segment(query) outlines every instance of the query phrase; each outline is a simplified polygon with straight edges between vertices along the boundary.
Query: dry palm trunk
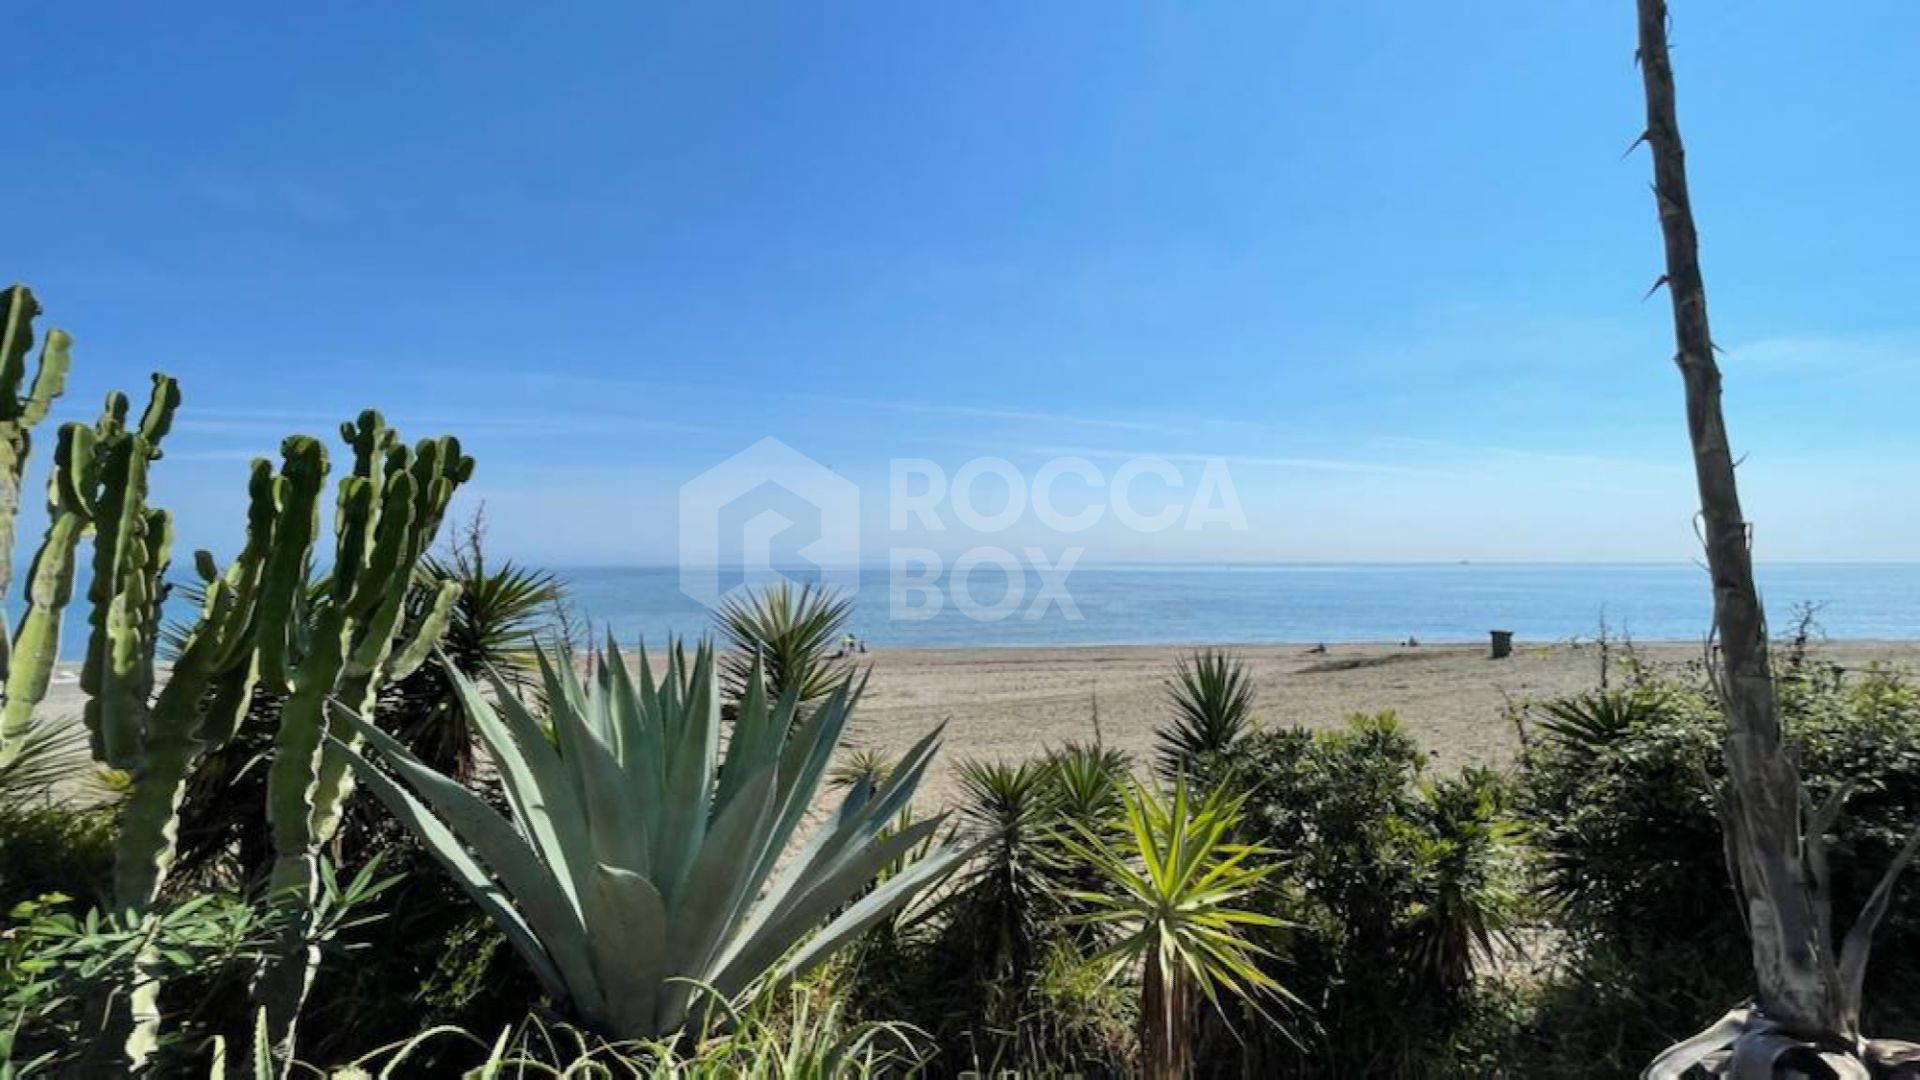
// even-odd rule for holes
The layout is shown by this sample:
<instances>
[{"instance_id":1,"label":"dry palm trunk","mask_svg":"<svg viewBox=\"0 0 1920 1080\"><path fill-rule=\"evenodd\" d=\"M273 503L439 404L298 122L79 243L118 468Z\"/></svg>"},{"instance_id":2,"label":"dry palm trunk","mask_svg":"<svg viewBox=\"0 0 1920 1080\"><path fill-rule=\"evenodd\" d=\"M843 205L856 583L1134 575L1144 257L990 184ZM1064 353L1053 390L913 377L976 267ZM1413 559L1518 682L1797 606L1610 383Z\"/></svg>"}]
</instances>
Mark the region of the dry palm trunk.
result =
<instances>
[{"instance_id":1,"label":"dry palm trunk","mask_svg":"<svg viewBox=\"0 0 1920 1080\"><path fill-rule=\"evenodd\" d=\"M1722 412L1720 373L1715 362L1682 147L1677 127L1673 79L1667 49L1665 0L1638 0L1640 53L1647 103L1646 139L1654 156L1655 192L1666 247L1666 283L1671 298L1679 365L1684 382L1706 554L1715 596L1715 628L1720 642L1722 695L1727 717L1726 755L1731 784L1727 825L1751 932L1759 1005L1774 1021L1811 1033L1841 1030L1835 990L1821 975L1824 944L1815 886L1803 855L1799 776L1784 752L1769 659L1765 620L1753 578L1749 538L1736 487L1735 468Z\"/></svg>"},{"instance_id":2,"label":"dry palm trunk","mask_svg":"<svg viewBox=\"0 0 1920 1080\"><path fill-rule=\"evenodd\" d=\"M1886 1043L1868 1047L1858 1038L1859 998L1869 939L1890 895L1892 879L1913 849L1894 865L1836 958L1826 879L1824 834L1838 803L1809 812L1798 773L1785 751L1769 660L1765 620L1753 577L1748 529L1741 511L1726 427L1676 113L1665 0L1637 0L1639 53L1648 110L1644 139L1651 148L1672 310L1701 510L1701 526L1715 598L1715 628L1720 644L1721 694L1728 725L1725 741L1729 788L1722 807L1729 865L1749 929L1756 990L1754 1010L1736 1012L1701 1036L1675 1048L1649 1068L1647 1076L1679 1076L1711 1051L1732 1049L1729 1065L1737 1075L1769 1076L1780 1070L1829 1069L1836 1075L1866 1075L1858 1061L1891 1062L1900 1049Z\"/></svg>"}]
</instances>

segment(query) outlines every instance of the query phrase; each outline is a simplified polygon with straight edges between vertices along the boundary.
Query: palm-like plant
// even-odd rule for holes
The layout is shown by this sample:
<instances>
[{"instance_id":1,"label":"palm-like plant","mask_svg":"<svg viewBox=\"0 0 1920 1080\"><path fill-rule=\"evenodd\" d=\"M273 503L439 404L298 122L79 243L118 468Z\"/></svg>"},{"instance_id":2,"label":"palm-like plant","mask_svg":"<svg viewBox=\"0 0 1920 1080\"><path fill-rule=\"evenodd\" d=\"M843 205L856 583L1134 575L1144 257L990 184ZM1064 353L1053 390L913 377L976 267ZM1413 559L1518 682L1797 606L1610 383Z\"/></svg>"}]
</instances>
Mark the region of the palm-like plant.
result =
<instances>
[{"instance_id":1,"label":"palm-like plant","mask_svg":"<svg viewBox=\"0 0 1920 1080\"><path fill-rule=\"evenodd\" d=\"M1111 961L1110 976L1139 967L1141 975L1140 1039L1143 1075L1152 1080L1175 1080L1188 1075L1200 998L1221 1010L1223 994L1249 1001L1258 992L1288 996L1259 963L1272 954L1248 936L1249 929L1279 927L1280 920L1236 905L1274 871L1272 865L1250 865L1265 850L1231 841L1245 798L1217 787L1196 805L1182 778L1167 797L1135 784L1125 794L1126 838L1118 843L1084 827L1066 841L1070 849L1102 872L1106 889L1079 896L1093 909L1080 919L1119 931L1100 956Z\"/></svg>"},{"instance_id":2,"label":"palm-like plant","mask_svg":"<svg viewBox=\"0 0 1920 1080\"><path fill-rule=\"evenodd\" d=\"M56 801L64 794L61 789L75 786L92 774L93 763L86 729L78 716L36 715L0 760L0 814L23 809L35 803Z\"/></svg>"},{"instance_id":3,"label":"palm-like plant","mask_svg":"<svg viewBox=\"0 0 1920 1080\"><path fill-rule=\"evenodd\" d=\"M531 690L536 682L536 638L550 626L550 617L564 596L564 589L554 574L506 561L490 568L476 533L447 558L429 557L421 562L421 582L409 599L410 615L424 615L443 580L462 585L437 654L388 690L382 713L394 717L393 733L427 764L466 783L474 778L476 741L473 727L452 684L449 668L476 675L492 669L515 691Z\"/></svg>"},{"instance_id":4,"label":"palm-like plant","mask_svg":"<svg viewBox=\"0 0 1920 1080\"><path fill-rule=\"evenodd\" d=\"M363 782L414 831L502 930L547 989L594 1029L620 1040L668 1036L767 977L788 980L825 958L944 875L958 853L942 846L861 895L883 868L941 829L941 817L886 831L909 802L936 749L937 729L908 751L883 786L856 781L830 819L780 865L821 785L861 688L850 676L804 718L796 719L797 687L770 703L761 673L751 670L723 756L712 648L703 644L692 661L672 647L663 677L656 683L642 653L637 685L612 643L589 685L566 656L542 663L546 717L539 717L497 679L491 697L457 672L454 683L501 778L510 813L502 815L466 787L424 765L393 737L342 709L341 718L367 739L367 753L352 760Z\"/></svg>"},{"instance_id":5,"label":"palm-like plant","mask_svg":"<svg viewBox=\"0 0 1920 1080\"><path fill-rule=\"evenodd\" d=\"M794 689L803 707L828 696L846 677L850 661L834 651L854 608L850 598L810 584L797 588L784 580L764 590L730 597L715 613L716 627L728 645L722 668L727 701L743 698L756 663L762 667L768 696L778 700Z\"/></svg>"},{"instance_id":6,"label":"palm-like plant","mask_svg":"<svg viewBox=\"0 0 1920 1080\"><path fill-rule=\"evenodd\" d=\"M1255 695L1250 671L1243 659L1227 650L1201 649L1178 660L1174 678L1167 683L1167 701L1174 715L1170 725L1157 731L1157 768L1169 782L1198 763L1222 754L1252 730Z\"/></svg>"},{"instance_id":7,"label":"palm-like plant","mask_svg":"<svg viewBox=\"0 0 1920 1080\"><path fill-rule=\"evenodd\" d=\"M956 879L950 902L947 934L955 952L965 957L978 985L1017 994L1029 985L1040 961L1046 928L1056 904L1048 871L1055 821L1056 796L1049 766L1037 760L1017 763L966 761L958 769L960 830L974 844L974 857Z\"/></svg>"},{"instance_id":8,"label":"palm-like plant","mask_svg":"<svg viewBox=\"0 0 1920 1080\"><path fill-rule=\"evenodd\" d=\"M1132 760L1125 751L1095 743L1070 742L1047 753L1045 760L1051 770L1057 814L1066 822L1103 826L1117 817L1122 806L1122 794L1132 768Z\"/></svg>"},{"instance_id":9,"label":"palm-like plant","mask_svg":"<svg viewBox=\"0 0 1920 1080\"><path fill-rule=\"evenodd\" d=\"M1416 813L1424 829L1412 840L1421 896L1403 931L1408 971L1418 986L1438 996L1456 995L1468 986L1476 960L1490 959L1501 945L1511 944L1522 911L1510 860L1516 830L1505 814L1504 788L1498 775L1483 769L1470 769L1460 775L1425 784Z\"/></svg>"}]
</instances>

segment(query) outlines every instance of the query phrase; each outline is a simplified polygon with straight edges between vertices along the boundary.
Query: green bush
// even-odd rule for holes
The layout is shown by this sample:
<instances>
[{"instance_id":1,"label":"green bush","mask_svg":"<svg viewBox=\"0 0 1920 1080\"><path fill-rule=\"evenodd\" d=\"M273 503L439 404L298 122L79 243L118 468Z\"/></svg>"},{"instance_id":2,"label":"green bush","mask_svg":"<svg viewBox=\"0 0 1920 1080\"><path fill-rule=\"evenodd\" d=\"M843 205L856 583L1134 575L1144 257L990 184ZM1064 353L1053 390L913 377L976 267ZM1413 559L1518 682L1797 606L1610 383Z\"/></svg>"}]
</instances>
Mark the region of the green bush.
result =
<instances>
[{"instance_id":1,"label":"green bush","mask_svg":"<svg viewBox=\"0 0 1920 1080\"><path fill-rule=\"evenodd\" d=\"M1101 929L1073 922L1086 908L1071 894L1093 888L1098 873L1067 854L1060 838L1076 825L1100 833L1114 829L1131 760L1122 753L1099 746L1072 745L1019 764L971 762L960 765L959 835L972 854L943 889L938 902L874 928L841 971L856 1010L866 1017L903 1020L928 1033L936 1051L926 1067L932 1076L1011 1071L1023 1076L1116 1075L1126 1070L1131 1054L1134 996L1129 989L1108 984L1086 959L1104 940ZM859 769L884 771L884 765L862 760Z\"/></svg>"},{"instance_id":2,"label":"green bush","mask_svg":"<svg viewBox=\"0 0 1920 1080\"><path fill-rule=\"evenodd\" d=\"M0 911L48 894L61 893L103 903L110 894L114 843L114 822L111 807L75 808L58 805L19 806L0 812Z\"/></svg>"},{"instance_id":3,"label":"green bush","mask_svg":"<svg viewBox=\"0 0 1920 1080\"><path fill-rule=\"evenodd\" d=\"M1699 1029L1750 993L1748 951L1737 903L1728 880L1715 804L1723 775L1720 742L1725 727L1707 681L1696 668L1687 673L1634 669L1626 686L1556 700L1539 706L1521 766L1516 805L1537 856L1537 879L1560 950L1549 976L1535 989L1533 1025L1555 1035L1528 1075L1610 1076L1638 1069L1670 1043ZM1822 801L1844 781L1851 794L1830 838L1835 925L1847 926L1920 816L1920 694L1906 677L1885 669L1845 672L1802 649L1787 649L1777 675L1783 727L1813 801ZM1916 996L1892 959L1920 949L1920 892L1910 881L1899 890L1875 951L1880 963L1868 971L1869 1029L1911 1033L1920 1029Z\"/></svg>"},{"instance_id":4,"label":"green bush","mask_svg":"<svg viewBox=\"0 0 1920 1080\"><path fill-rule=\"evenodd\" d=\"M1255 733L1214 763L1212 781L1247 787L1247 840L1275 850L1283 864L1278 884L1264 898L1267 909L1291 925L1272 947L1286 958L1274 975L1304 1002L1285 1026L1258 1023L1253 1016L1214 1036L1201 1064L1203 1074L1338 1077L1420 1075L1464 1018L1475 965L1505 940L1522 912L1516 886L1516 841L1508 819L1506 786L1498 775L1481 771L1436 780L1425 775L1426 754L1390 714L1355 718L1346 731L1273 730Z\"/></svg>"}]
</instances>

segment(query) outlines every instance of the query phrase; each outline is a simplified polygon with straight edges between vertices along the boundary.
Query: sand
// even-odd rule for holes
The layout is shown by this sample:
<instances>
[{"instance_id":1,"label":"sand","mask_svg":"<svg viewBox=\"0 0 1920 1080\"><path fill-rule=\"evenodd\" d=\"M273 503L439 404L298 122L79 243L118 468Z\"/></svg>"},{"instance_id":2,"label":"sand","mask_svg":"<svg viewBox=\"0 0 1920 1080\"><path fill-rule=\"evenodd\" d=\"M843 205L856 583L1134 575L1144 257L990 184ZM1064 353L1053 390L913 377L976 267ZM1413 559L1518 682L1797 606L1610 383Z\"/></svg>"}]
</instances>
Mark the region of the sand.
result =
<instances>
[{"instance_id":1,"label":"sand","mask_svg":"<svg viewBox=\"0 0 1920 1080\"><path fill-rule=\"evenodd\" d=\"M952 791L951 764L966 757L1018 759L1070 740L1092 740L1096 703L1100 738L1143 759L1151 753L1155 725L1165 716L1165 684L1183 647L1119 647L892 649L870 654L872 680L856 719L853 742L897 754L937 722L947 722L943 759L926 781L922 802L944 803ZM1497 767L1510 762L1520 743L1511 712L1532 701L1596 686L1601 652L1595 645L1521 646L1507 660L1491 661L1484 646L1333 645L1323 655L1303 646L1237 646L1252 668L1261 723L1337 729L1353 714L1392 710L1429 751L1434 769L1453 770L1472 763ZM1822 654L1849 668L1877 662L1920 670L1920 642L1845 642L1822 646ZM1678 665L1702 657L1700 643L1636 645L1642 659Z\"/></svg>"},{"instance_id":2,"label":"sand","mask_svg":"<svg viewBox=\"0 0 1920 1080\"><path fill-rule=\"evenodd\" d=\"M1019 759L1071 740L1093 740L1097 706L1099 737L1145 761L1151 754L1155 726L1166 716L1165 685L1184 646L905 649L877 651L861 658L873 672L848 744L899 754L937 723L947 722L944 748L921 792L921 805L944 805L953 792L952 764L966 758ZM1600 650L1592 645L1522 645L1507 660L1490 660L1484 646L1333 645L1321 654L1299 645L1234 647L1253 668L1260 723L1337 729L1352 714L1392 710L1429 751L1434 769L1454 770L1471 763L1499 767L1510 762L1519 745L1512 712L1532 701L1594 687L1598 681ZM1822 655L1851 669L1877 662L1920 672L1920 641L1902 642L1837 642L1821 646ZM1642 659L1678 665L1701 657L1701 644L1637 644ZM61 672L43 709L78 714L83 700L69 670Z\"/></svg>"}]
</instances>

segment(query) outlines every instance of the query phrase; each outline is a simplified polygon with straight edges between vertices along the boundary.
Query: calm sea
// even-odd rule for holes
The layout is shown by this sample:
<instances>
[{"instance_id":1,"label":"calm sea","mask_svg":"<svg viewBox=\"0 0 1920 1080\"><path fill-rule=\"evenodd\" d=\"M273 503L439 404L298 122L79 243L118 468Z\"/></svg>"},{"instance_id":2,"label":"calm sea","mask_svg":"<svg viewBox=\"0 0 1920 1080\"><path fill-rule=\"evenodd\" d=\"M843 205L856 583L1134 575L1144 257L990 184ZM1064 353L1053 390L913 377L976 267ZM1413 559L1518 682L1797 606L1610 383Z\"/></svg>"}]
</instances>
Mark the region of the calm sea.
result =
<instances>
[{"instance_id":1,"label":"calm sea","mask_svg":"<svg viewBox=\"0 0 1920 1080\"><path fill-rule=\"evenodd\" d=\"M1011 612L991 622L972 616L951 600L956 583L942 579L937 612L925 590L891 589L885 569L862 572L851 629L877 647L1166 643L1287 643L1397 641L1416 636L1422 642L1484 641L1489 629L1513 630L1525 642L1594 637L1604 618L1613 631L1644 640L1699 640L1710 626L1711 598L1705 570L1693 565L1589 565L1549 564L1367 565L1076 568L1064 581L1072 612L1050 601L1037 616L1032 610L1043 583L1030 571L1015 604L1007 602L1007 576L982 570L968 584L973 608ZM1797 605L1818 604L1818 622L1835 638L1920 639L1920 564L1777 564L1758 569L1764 598L1776 629L1786 629ZM680 593L677 571L667 568L583 568L564 571L578 615L625 641L702 633L711 624L704 608ZM893 609L903 605L916 617L899 617Z\"/></svg>"},{"instance_id":2,"label":"calm sea","mask_svg":"<svg viewBox=\"0 0 1920 1080\"><path fill-rule=\"evenodd\" d=\"M1006 574L981 569L971 577L966 596L976 613L1009 612L998 618L978 618L955 602L957 583L943 576L933 588L891 588L884 568L861 572L851 629L874 647L1123 644L1377 642L1415 638L1428 643L1485 641L1488 629L1513 630L1523 642L1595 637L1604 617L1612 632L1646 640L1699 640L1712 617L1706 572L1692 565L1502 564L1318 564L1215 567L1077 567L1060 583L1071 608L1051 600L1034 611L1045 585L1031 570L1010 602ZM1787 628L1798 605L1818 605L1817 620L1830 638L1920 640L1920 563L1906 564L1778 564L1759 568L1764 598L1777 631ZM673 568L571 568L562 570L578 620L627 642L705 633L712 625L706 609L682 593ZM87 637L84 580L64 621L62 659L77 659ZM18 619L20 574L6 608L9 621ZM182 619L193 614L176 600L167 616Z\"/></svg>"}]
</instances>

